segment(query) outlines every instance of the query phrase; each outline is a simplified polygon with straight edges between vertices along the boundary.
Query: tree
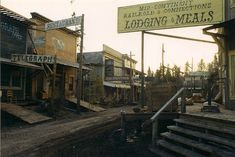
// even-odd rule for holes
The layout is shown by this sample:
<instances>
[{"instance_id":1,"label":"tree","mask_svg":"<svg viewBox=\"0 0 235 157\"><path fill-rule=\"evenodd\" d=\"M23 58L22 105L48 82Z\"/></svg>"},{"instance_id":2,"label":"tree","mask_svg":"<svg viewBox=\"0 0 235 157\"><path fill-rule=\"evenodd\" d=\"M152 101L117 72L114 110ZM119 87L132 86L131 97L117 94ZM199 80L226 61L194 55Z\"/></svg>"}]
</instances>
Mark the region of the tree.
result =
<instances>
[{"instance_id":1,"label":"tree","mask_svg":"<svg viewBox=\"0 0 235 157\"><path fill-rule=\"evenodd\" d=\"M203 59L201 59L198 65L198 71L206 71L206 65Z\"/></svg>"},{"instance_id":2,"label":"tree","mask_svg":"<svg viewBox=\"0 0 235 157\"><path fill-rule=\"evenodd\" d=\"M166 80L170 81L168 80L170 80L172 76L170 71L169 64L168 64L166 69L166 73L165 76Z\"/></svg>"},{"instance_id":3,"label":"tree","mask_svg":"<svg viewBox=\"0 0 235 157\"><path fill-rule=\"evenodd\" d=\"M150 68L151 67L148 67L147 76L149 77L153 77L153 73Z\"/></svg>"},{"instance_id":4,"label":"tree","mask_svg":"<svg viewBox=\"0 0 235 157\"><path fill-rule=\"evenodd\" d=\"M160 81L161 77L161 70L159 70L157 69L154 76L156 80L156 81Z\"/></svg>"},{"instance_id":5,"label":"tree","mask_svg":"<svg viewBox=\"0 0 235 157\"><path fill-rule=\"evenodd\" d=\"M174 65L172 69L172 80L175 81L179 79L180 77L180 73L181 73L180 69L181 68L176 65Z\"/></svg>"},{"instance_id":6,"label":"tree","mask_svg":"<svg viewBox=\"0 0 235 157\"><path fill-rule=\"evenodd\" d=\"M216 55L215 53L213 61L207 65L207 68L209 72L212 72L218 75L219 71L219 65L220 67L219 62L217 57L217 53Z\"/></svg>"},{"instance_id":7,"label":"tree","mask_svg":"<svg viewBox=\"0 0 235 157\"><path fill-rule=\"evenodd\" d=\"M186 76L189 74L190 70L190 65L188 61L185 63L185 70L184 71Z\"/></svg>"}]
</instances>

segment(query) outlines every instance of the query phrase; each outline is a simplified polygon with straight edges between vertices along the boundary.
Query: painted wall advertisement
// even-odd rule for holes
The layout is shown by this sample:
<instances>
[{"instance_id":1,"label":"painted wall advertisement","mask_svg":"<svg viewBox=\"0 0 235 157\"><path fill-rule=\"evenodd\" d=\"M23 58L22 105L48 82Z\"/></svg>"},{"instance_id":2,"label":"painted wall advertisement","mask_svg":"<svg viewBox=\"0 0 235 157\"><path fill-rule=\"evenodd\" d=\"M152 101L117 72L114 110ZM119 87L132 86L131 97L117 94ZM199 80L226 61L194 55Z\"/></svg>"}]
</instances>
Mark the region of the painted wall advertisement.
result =
<instances>
[{"instance_id":1,"label":"painted wall advertisement","mask_svg":"<svg viewBox=\"0 0 235 157\"><path fill-rule=\"evenodd\" d=\"M118 33L133 32L145 30L155 30L160 29L175 28L193 26L205 25L219 23L224 21L224 0L171 0L167 1L162 1L137 5L122 7L118 7Z\"/></svg>"}]
</instances>

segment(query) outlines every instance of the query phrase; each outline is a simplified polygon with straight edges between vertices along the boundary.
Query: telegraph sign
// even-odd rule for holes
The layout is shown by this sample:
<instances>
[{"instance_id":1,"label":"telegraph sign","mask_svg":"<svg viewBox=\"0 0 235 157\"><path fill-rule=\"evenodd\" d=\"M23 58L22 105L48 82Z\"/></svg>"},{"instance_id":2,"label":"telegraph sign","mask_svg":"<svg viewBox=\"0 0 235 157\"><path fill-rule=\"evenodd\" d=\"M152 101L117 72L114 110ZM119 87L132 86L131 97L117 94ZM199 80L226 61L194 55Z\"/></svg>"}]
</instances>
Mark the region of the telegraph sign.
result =
<instances>
[{"instance_id":1,"label":"telegraph sign","mask_svg":"<svg viewBox=\"0 0 235 157\"><path fill-rule=\"evenodd\" d=\"M76 16L78 17L67 18L69 19L64 19L56 21L50 22L45 24L45 31L53 29L62 28L71 26L80 25L82 20L81 21L82 17L83 16Z\"/></svg>"},{"instance_id":2,"label":"telegraph sign","mask_svg":"<svg viewBox=\"0 0 235 157\"><path fill-rule=\"evenodd\" d=\"M21 61L25 62L40 63L49 63L51 64L55 62L55 56L47 55L39 55L23 54L12 54L11 59L12 62L23 62Z\"/></svg>"},{"instance_id":3,"label":"telegraph sign","mask_svg":"<svg viewBox=\"0 0 235 157\"><path fill-rule=\"evenodd\" d=\"M154 30L172 28L177 28L184 27L205 25L219 23L224 21L224 0L169 0L167 1L163 1L136 5L123 7L118 7L118 33L120 33Z\"/></svg>"}]
</instances>

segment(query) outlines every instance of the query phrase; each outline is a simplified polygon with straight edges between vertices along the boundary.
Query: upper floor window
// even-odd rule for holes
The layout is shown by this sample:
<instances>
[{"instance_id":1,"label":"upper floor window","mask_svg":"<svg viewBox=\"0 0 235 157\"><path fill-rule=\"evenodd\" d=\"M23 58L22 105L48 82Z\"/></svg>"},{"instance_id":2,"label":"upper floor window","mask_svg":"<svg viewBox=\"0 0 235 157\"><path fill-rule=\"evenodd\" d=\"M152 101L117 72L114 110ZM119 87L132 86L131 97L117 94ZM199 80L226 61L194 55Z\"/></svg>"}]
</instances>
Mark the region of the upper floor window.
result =
<instances>
[{"instance_id":1,"label":"upper floor window","mask_svg":"<svg viewBox=\"0 0 235 157\"><path fill-rule=\"evenodd\" d=\"M114 76L114 60L110 59L105 59L105 76Z\"/></svg>"},{"instance_id":2,"label":"upper floor window","mask_svg":"<svg viewBox=\"0 0 235 157\"><path fill-rule=\"evenodd\" d=\"M75 77L71 76L69 78L69 91L73 91L74 87L73 89L74 85L74 78Z\"/></svg>"}]
</instances>

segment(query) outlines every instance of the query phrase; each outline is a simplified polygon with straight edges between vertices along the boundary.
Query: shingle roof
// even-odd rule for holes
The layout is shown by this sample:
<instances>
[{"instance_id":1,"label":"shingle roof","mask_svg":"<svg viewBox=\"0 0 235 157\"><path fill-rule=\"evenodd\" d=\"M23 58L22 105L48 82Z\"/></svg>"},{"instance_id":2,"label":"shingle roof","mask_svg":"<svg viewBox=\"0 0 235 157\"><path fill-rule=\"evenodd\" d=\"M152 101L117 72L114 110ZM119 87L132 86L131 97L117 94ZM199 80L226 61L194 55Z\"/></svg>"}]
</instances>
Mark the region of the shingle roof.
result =
<instances>
[{"instance_id":1,"label":"shingle roof","mask_svg":"<svg viewBox=\"0 0 235 157\"><path fill-rule=\"evenodd\" d=\"M12 18L23 23L27 25L33 25L36 23L34 23L27 18L11 10L7 8L2 6L1 4L0 6L0 14L2 14Z\"/></svg>"}]
</instances>

